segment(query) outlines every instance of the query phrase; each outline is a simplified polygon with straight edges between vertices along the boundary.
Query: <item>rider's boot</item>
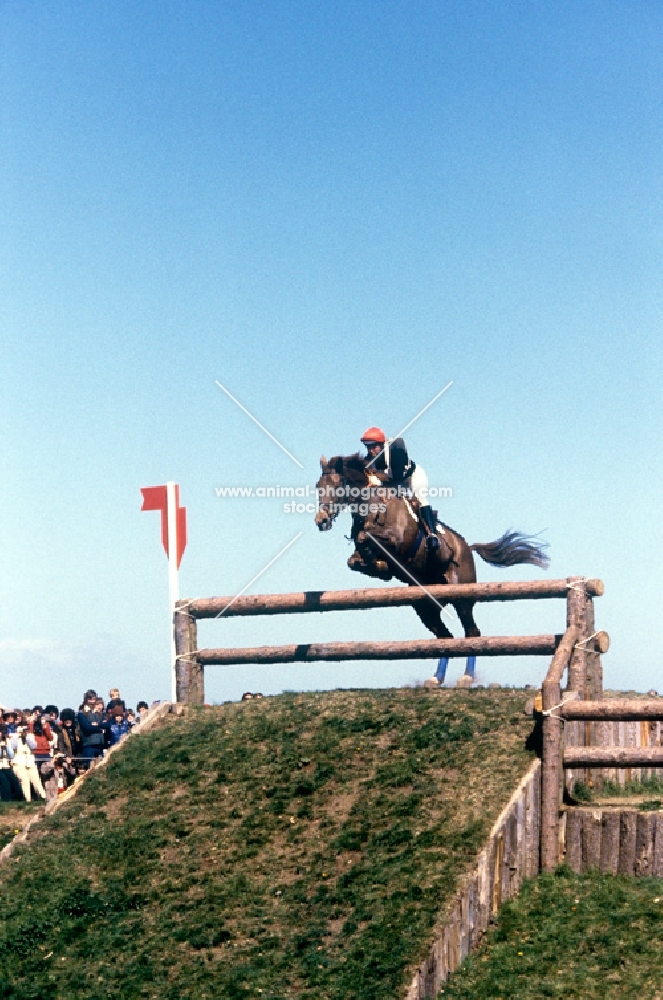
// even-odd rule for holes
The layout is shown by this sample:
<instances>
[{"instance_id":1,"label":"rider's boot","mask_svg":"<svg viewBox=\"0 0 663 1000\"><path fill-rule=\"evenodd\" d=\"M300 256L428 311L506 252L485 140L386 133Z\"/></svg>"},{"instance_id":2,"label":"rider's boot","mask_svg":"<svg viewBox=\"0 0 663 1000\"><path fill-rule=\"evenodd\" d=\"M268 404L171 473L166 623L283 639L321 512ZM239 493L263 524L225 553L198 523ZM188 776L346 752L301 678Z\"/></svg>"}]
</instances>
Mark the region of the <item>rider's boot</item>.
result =
<instances>
[{"instance_id":1,"label":"rider's boot","mask_svg":"<svg viewBox=\"0 0 663 1000\"><path fill-rule=\"evenodd\" d=\"M422 522L427 530L426 544L428 551L434 551L440 548L440 543L437 534L437 530L436 515L429 504L420 507L420 514Z\"/></svg>"}]
</instances>

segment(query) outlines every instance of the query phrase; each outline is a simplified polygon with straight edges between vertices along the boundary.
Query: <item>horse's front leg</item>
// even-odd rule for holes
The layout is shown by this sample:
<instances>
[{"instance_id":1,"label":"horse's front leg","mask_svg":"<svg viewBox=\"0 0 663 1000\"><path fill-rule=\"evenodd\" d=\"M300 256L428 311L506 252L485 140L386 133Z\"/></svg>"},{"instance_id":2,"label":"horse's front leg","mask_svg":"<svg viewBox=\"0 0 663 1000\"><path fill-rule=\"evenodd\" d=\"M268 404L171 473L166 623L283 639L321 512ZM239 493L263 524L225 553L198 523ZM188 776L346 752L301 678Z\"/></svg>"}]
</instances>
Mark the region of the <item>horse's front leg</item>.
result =
<instances>
[{"instance_id":1,"label":"horse's front leg","mask_svg":"<svg viewBox=\"0 0 663 1000\"><path fill-rule=\"evenodd\" d=\"M387 581L393 579L393 574L385 560L379 560L375 559L373 552L360 544L359 543L348 560L347 565L352 570L360 572L368 576Z\"/></svg>"},{"instance_id":2,"label":"horse's front leg","mask_svg":"<svg viewBox=\"0 0 663 1000\"><path fill-rule=\"evenodd\" d=\"M347 564L350 569L372 577L384 580L390 580L393 574L385 561L377 561L363 529L364 523L364 517L353 513L351 537L355 544L355 549L348 560Z\"/></svg>"}]
</instances>

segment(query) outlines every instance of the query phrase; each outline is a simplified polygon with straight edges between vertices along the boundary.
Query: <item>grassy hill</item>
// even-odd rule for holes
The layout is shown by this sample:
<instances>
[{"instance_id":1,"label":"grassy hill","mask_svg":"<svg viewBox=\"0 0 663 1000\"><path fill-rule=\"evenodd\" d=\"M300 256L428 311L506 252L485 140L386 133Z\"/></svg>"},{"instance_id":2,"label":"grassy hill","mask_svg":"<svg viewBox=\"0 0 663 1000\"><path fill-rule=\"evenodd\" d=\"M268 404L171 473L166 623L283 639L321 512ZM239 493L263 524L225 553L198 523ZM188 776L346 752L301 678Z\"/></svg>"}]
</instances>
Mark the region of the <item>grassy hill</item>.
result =
<instances>
[{"instance_id":1,"label":"grassy hill","mask_svg":"<svg viewBox=\"0 0 663 1000\"><path fill-rule=\"evenodd\" d=\"M501 808L532 759L524 744L532 722L523 712L525 692L500 691L441 692L420 689L289 695L195 711L129 741L104 769L88 779L75 799L36 827L29 844L0 870L0 999L15 1000L70 998L290 998L374 1000L399 998L416 962L426 954L435 917L473 861Z\"/></svg>"},{"instance_id":2,"label":"grassy hill","mask_svg":"<svg viewBox=\"0 0 663 1000\"><path fill-rule=\"evenodd\" d=\"M39 801L25 802L0 802L0 850L13 839L15 834L19 832L30 818L41 811L43 803Z\"/></svg>"},{"instance_id":3,"label":"grassy hill","mask_svg":"<svg viewBox=\"0 0 663 1000\"><path fill-rule=\"evenodd\" d=\"M442 1000L540 1000L547 997L569 1000L663 1000L663 880L607 876L594 872L580 876L561 868L555 875L544 875L525 884L520 896L504 905L496 927L490 930L481 949L467 959L442 992Z\"/></svg>"}]
</instances>

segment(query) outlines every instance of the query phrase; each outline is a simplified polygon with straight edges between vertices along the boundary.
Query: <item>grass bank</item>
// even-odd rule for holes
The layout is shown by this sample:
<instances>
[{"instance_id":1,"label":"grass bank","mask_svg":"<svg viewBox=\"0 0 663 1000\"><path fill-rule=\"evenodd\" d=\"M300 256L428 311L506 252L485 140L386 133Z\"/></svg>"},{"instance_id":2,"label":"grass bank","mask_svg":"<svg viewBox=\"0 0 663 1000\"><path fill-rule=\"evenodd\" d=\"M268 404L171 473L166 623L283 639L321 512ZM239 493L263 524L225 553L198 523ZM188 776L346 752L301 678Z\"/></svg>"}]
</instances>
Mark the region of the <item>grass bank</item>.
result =
<instances>
[{"instance_id":1,"label":"grass bank","mask_svg":"<svg viewBox=\"0 0 663 1000\"><path fill-rule=\"evenodd\" d=\"M43 808L44 803L39 801L25 802L0 802L0 850L13 839L29 819Z\"/></svg>"},{"instance_id":2,"label":"grass bank","mask_svg":"<svg viewBox=\"0 0 663 1000\"><path fill-rule=\"evenodd\" d=\"M663 1000L663 880L619 877L593 873L578 875L562 868L554 875L544 875L524 885L520 896L504 905L497 926L489 931L482 949L469 957L440 994L441 1000L541 1000L545 998L572 998L576 1000Z\"/></svg>"},{"instance_id":3,"label":"grass bank","mask_svg":"<svg viewBox=\"0 0 663 1000\"><path fill-rule=\"evenodd\" d=\"M290 695L192 712L132 741L84 785L79 796L37 827L28 844L1 870L0 997L9 1000L53 998L254 998L295 996L320 1000L392 1000L400 995L412 965L426 954L435 917L475 858L497 814L533 758L524 745L532 722L523 712L525 693L504 691L436 692L405 690Z\"/></svg>"}]
</instances>

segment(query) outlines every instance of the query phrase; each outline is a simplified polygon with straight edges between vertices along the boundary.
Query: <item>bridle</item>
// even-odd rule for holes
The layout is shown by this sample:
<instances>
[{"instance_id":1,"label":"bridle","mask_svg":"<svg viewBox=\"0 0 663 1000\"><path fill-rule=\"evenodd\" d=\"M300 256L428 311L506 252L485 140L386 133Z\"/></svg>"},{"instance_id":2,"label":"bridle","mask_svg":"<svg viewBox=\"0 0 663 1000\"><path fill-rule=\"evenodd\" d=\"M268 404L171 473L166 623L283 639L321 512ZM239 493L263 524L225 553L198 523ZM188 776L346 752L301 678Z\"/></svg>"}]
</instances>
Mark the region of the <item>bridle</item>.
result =
<instances>
[{"instance_id":1,"label":"bridle","mask_svg":"<svg viewBox=\"0 0 663 1000\"><path fill-rule=\"evenodd\" d=\"M321 530L329 530L345 503L346 498L327 495L321 499L318 494L318 510L316 514L315 521ZM322 475L318 482L318 487L326 490L337 489L345 486L345 481L341 473L330 470L328 466L323 469Z\"/></svg>"}]
</instances>

